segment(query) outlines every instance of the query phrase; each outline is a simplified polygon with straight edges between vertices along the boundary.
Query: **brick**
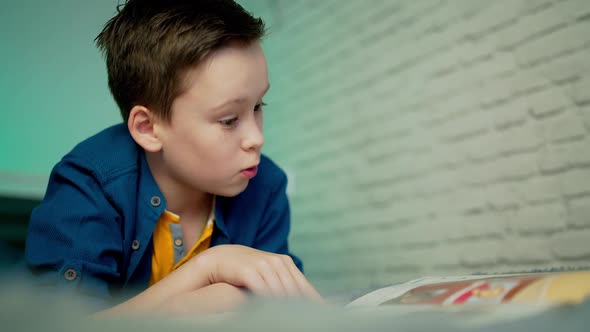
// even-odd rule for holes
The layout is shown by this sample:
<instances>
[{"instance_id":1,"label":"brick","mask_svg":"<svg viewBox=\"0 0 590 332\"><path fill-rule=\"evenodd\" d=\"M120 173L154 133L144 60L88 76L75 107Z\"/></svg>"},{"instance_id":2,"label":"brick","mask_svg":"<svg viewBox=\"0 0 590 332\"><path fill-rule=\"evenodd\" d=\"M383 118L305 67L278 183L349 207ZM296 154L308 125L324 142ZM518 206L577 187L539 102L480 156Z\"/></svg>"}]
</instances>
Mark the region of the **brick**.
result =
<instances>
[{"instance_id":1,"label":"brick","mask_svg":"<svg viewBox=\"0 0 590 332\"><path fill-rule=\"evenodd\" d=\"M557 87L553 87L548 89L547 89L528 96L527 99L532 111L535 116L544 116L556 113L571 105L571 100L566 97L562 89Z\"/></svg>"},{"instance_id":2,"label":"brick","mask_svg":"<svg viewBox=\"0 0 590 332\"><path fill-rule=\"evenodd\" d=\"M590 73L589 73L582 77L582 79L575 83L573 90L574 96L574 100L579 104L586 104L590 103Z\"/></svg>"},{"instance_id":3,"label":"brick","mask_svg":"<svg viewBox=\"0 0 590 332\"><path fill-rule=\"evenodd\" d=\"M523 0L521 6L521 11L522 15L524 15L541 11L545 9L550 6L552 1L550 0Z\"/></svg>"},{"instance_id":4,"label":"brick","mask_svg":"<svg viewBox=\"0 0 590 332\"><path fill-rule=\"evenodd\" d=\"M524 126L512 127L509 129L501 131L497 133L498 137L499 151L506 154L529 152L535 152L542 146L544 142L536 127L530 124L525 124Z\"/></svg>"},{"instance_id":5,"label":"brick","mask_svg":"<svg viewBox=\"0 0 590 332\"><path fill-rule=\"evenodd\" d=\"M564 230L566 226L565 224L567 212L565 206L560 203L550 203L546 204L530 206L519 209L515 217L514 223L510 226L519 233L526 234L552 233Z\"/></svg>"},{"instance_id":6,"label":"brick","mask_svg":"<svg viewBox=\"0 0 590 332\"><path fill-rule=\"evenodd\" d=\"M536 130L545 143L558 143L583 139L587 134L579 114L573 111L567 111L550 118L544 119L539 119L535 124Z\"/></svg>"},{"instance_id":7,"label":"brick","mask_svg":"<svg viewBox=\"0 0 590 332\"><path fill-rule=\"evenodd\" d=\"M457 25L458 21L464 19L466 12L477 12L482 6L478 1L473 2L462 0L457 0L456 6L448 6L444 3L437 7L436 10L432 10L427 19L434 23L428 29L429 33L441 33L447 34L449 30Z\"/></svg>"},{"instance_id":8,"label":"brick","mask_svg":"<svg viewBox=\"0 0 590 332\"><path fill-rule=\"evenodd\" d=\"M384 186L376 186L371 187L365 194L369 202L382 206L382 205L386 205L394 201L398 200L402 194L401 190L395 186L388 185Z\"/></svg>"},{"instance_id":9,"label":"brick","mask_svg":"<svg viewBox=\"0 0 590 332\"><path fill-rule=\"evenodd\" d=\"M530 34L525 25L522 21L519 21L514 24L506 27L506 28L499 31L492 36L496 41L497 48L500 50L507 51L511 50L521 43Z\"/></svg>"},{"instance_id":10,"label":"brick","mask_svg":"<svg viewBox=\"0 0 590 332\"><path fill-rule=\"evenodd\" d=\"M453 191L448 191L446 192L438 193L431 196L427 199L428 204L437 215L453 213L454 212L454 208L448 204L449 200L448 197Z\"/></svg>"},{"instance_id":11,"label":"brick","mask_svg":"<svg viewBox=\"0 0 590 332\"><path fill-rule=\"evenodd\" d=\"M563 24L567 21L565 15L555 15L555 11L545 9L532 14L522 15L518 17L518 22L510 26L506 29L498 31L496 35L498 39L498 44L501 49L510 49L518 45L527 39L538 34L540 34L546 31L550 31ZM540 3L535 2L536 5Z\"/></svg>"},{"instance_id":12,"label":"brick","mask_svg":"<svg viewBox=\"0 0 590 332\"><path fill-rule=\"evenodd\" d=\"M491 58L478 62L471 66L466 68L463 72L465 74L474 78L470 81L476 83L481 81L486 82L494 79L503 78L518 69L517 64L512 57L503 54L496 54ZM491 102L499 102L506 99L498 99ZM511 90L509 94L513 94Z\"/></svg>"},{"instance_id":13,"label":"brick","mask_svg":"<svg viewBox=\"0 0 590 332\"><path fill-rule=\"evenodd\" d=\"M453 6L455 11L459 12L460 16L465 17L471 17L482 11L487 10L489 3L482 1L462 0L458 0L454 3L457 6ZM515 1L521 1L517 0Z\"/></svg>"},{"instance_id":14,"label":"brick","mask_svg":"<svg viewBox=\"0 0 590 332\"><path fill-rule=\"evenodd\" d=\"M582 231L569 231L555 236L550 239L550 249L556 258L564 260L573 260L585 258L590 258L590 246L588 246L588 240L590 237L590 230L584 230Z\"/></svg>"},{"instance_id":15,"label":"brick","mask_svg":"<svg viewBox=\"0 0 590 332\"><path fill-rule=\"evenodd\" d=\"M366 227L361 230L356 232L357 234L356 238L368 246L374 245L399 244L394 240L397 239L397 232L399 227L393 227L392 225L393 221L391 216L381 216L381 218L385 219L381 225L374 225L371 227ZM379 220L377 216L370 219Z\"/></svg>"},{"instance_id":16,"label":"brick","mask_svg":"<svg viewBox=\"0 0 590 332\"><path fill-rule=\"evenodd\" d=\"M414 95L419 94L417 93L423 94L424 98L422 101L427 102L432 104L431 99L434 97L446 94L448 92L452 89L450 84L445 84L447 77L440 78L436 77L435 78L425 79L425 82L421 83L420 91L419 92L415 90L411 93ZM430 108L437 108L433 105L431 105Z\"/></svg>"},{"instance_id":17,"label":"brick","mask_svg":"<svg viewBox=\"0 0 590 332\"><path fill-rule=\"evenodd\" d=\"M431 157L431 164L433 169L442 168L448 168L450 167L455 168L464 163L465 159L459 155L460 152L456 146L452 145L435 145L433 149L430 153Z\"/></svg>"},{"instance_id":18,"label":"brick","mask_svg":"<svg viewBox=\"0 0 590 332\"><path fill-rule=\"evenodd\" d=\"M437 45L433 45L429 43L432 39L432 37L428 36L419 40L415 41L415 43L408 43L405 35L397 37L403 40L395 44L408 44L407 52L404 52L404 54L399 56L399 59L394 59L398 57L394 57L392 60L391 68L398 67L404 70L407 69L404 65L410 61L413 61L421 58L428 54L430 54L435 50Z\"/></svg>"},{"instance_id":19,"label":"brick","mask_svg":"<svg viewBox=\"0 0 590 332\"><path fill-rule=\"evenodd\" d=\"M471 185L483 185L491 183L497 180L498 176L495 171L491 171L491 167L488 167L489 161L486 160L485 162L479 162L465 167L461 169L461 181L466 184Z\"/></svg>"},{"instance_id":20,"label":"brick","mask_svg":"<svg viewBox=\"0 0 590 332\"><path fill-rule=\"evenodd\" d=\"M563 194L572 196L577 195L590 194L590 185L586 179L590 179L590 169L573 169L564 174L559 176L560 185L560 189Z\"/></svg>"},{"instance_id":21,"label":"brick","mask_svg":"<svg viewBox=\"0 0 590 332\"><path fill-rule=\"evenodd\" d=\"M361 283L361 288L365 290L368 286L371 289L375 289L391 285L402 283L417 278L416 275L420 276L422 268L416 263L408 265L397 263L396 259L397 255L387 260L379 266L375 274L370 276L372 284L368 284L366 278L364 283ZM350 296L346 296L342 304L350 300ZM342 294L346 294L345 289L342 289ZM358 293L361 295L365 293Z\"/></svg>"},{"instance_id":22,"label":"brick","mask_svg":"<svg viewBox=\"0 0 590 332\"><path fill-rule=\"evenodd\" d=\"M391 270L387 269L375 276L377 284L371 286L370 288L374 289L379 288L383 286L392 285L403 283L409 280L413 280L424 274L422 269L418 270L410 270L406 269L398 270ZM334 292L333 294L341 293L342 294L346 294L347 290L354 289L349 287L345 287L347 288L342 288L338 291ZM342 303L350 302L350 296L346 296ZM367 285L366 283L360 286L366 289ZM361 292L360 295L364 295Z\"/></svg>"},{"instance_id":23,"label":"brick","mask_svg":"<svg viewBox=\"0 0 590 332\"><path fill-rule=\"evenodd\" d=\"M586 107L580 109L580 112L584 121L585 125L587 131L590 132L590 106L586 106Z\"/></svg>"},{"instance_id":24,"label":"brick","mask_svg":"<svg viewBox=\"0 0 590 332\"><path fill-rule=\"evenodd\" d=\"M487 106L488 107L500 102L505 102L511 98L514 92L509 84L505 80L498 79L487 83L482 87L480 94L482 105Z\"/></svg>"},{"instance_id":25,"label":"brick","mask_svg":"<svg viewBox=\"0 0 590 332\"><path fill-rule=\"evenodd\" d=\"M433 224L435 224L439 227L437 228L439 239L446 241L454 241L459 240L465 238L465 236L462 231L463 231L464 224L463 220L457 212L450 211L445 214L439 214L435 220L433 220Z\"/></svg>"},{"instance_id":26,"label":"brick","mask_svg":"<svg viewBox=\"0 0 590 332\"><path fill-rule=\"evenodd\" d=\"M470 112L465 115L447 122L436 128L439 139L447 141L460 141L485 134L490 126L491 120L489 120L489 114L484 112L479 112Z\"/></svg>"},{"instance_id":27,"label":"brick","mask_svg":"<svg viewBox=\"0 0 590 332\"><path fill-rule=\"evenodd\" d=\"M463 227L462 232L466 238L478 238L489 237L500 238L504 233L506 229L506 226L509 221L505 214L499 213L478 213L474 214L461 216Z\"/></svg>"},{"instance_id":28,"label":"brick","mask_svg":"<svg viewBox=\"0 0 590 332\"><path fill-rule=\"evenodd\" d=\"M487 67L490 75L486 75L488 76L507 75L516 71L520 70L517 62L512 53L502 52L500 53L495 53L493 58L489 61L482 64L483 67Z\"/></svg>"},{"instance_id":29,"label":"brick","mask_svg":"<svg viewBox=\"0 0 590 332\"><path fill-rule=\"evenodd\" d=\"M562 172L568 169L569 163L568 164L569 151L567 146L551 146L547 147L540 152L539 157L539 167L541 171L545 173L549 173Z\"/></svg>"},{"instance_id":30,"label":"brick","mask_svg":"<svg viewBox=\"0 0 590 332\"><path fill-rule=\"evenodd\" d=\"M498 138L497 136L490 133L488 134L472 138L468 140L463 141L457 145L462 152L462 153L470 159L479 160L491 158L497 156L499 151Z\"/></svg>"},{"instance_id":31,"label":"brick","mask_svg":"<svg viewBox=\"0 0 590 332\"><path fill-rule=\"evenodd\" d=\"M435 75L440 76L444 76L446 72L448 72L456 70L458 64L455 55L452 50L445 47L444 44L432 49L432 52L436 52L436 56L429 59L430 67L431 71L426 73L428 76Z\"/></svg>"},{"instance_id":32,"label":"brick","mask_svg":"<svg viewBox=\"0 0 590 332\"><path fill-rule=\"evenodd\" d=\"M454 177L451 172L435 172L427 175L424 180L425 186L424 184L423 193L428 194L438 193L450 190L452 188L456 185L457 181Z\"/></svg>"},{"instance_id":33,"label":"brick","mask_svg":"<svg viewBox=\"0 0 590 332\"><path fill-rule=\"evenodd\" d=\"M437 235L440 241L444 243L443 246L447 246L447 242L452 242L461 239L465 237L462 232L463 225L460 219L458 218L456 213L451 211L444 211L437 209L438 213L437 217L431 223L437 225Z\"/></svg>"},{"instance_id":34,"label":"brick","mask_svg":"<svg viewBox=\"0 0 590 332\"><path fill-rule=\"evenodd\" d=\"M430 184L427 180L426 176L429 172L416 178L411 181L405 182L400 183L400 185L396 186L400 191L400 192L406 194L400 196L407 199L414 199L418 197L421 197L431 192Z\"/></svg>"},{"instance_id":35,"label":"brick","mask_svg":"<svg viewBox=\"0 0 590 332\"><path fill-rule=\"evenodd\" d=\"M444 32L445 35L449 38L451 42L455 42L462 41L468 33L462 23L463 21L463 17L459 18L455 21L451 21L451 23L449 24ZM456 6L459 10L464 9L459 6Z\"/></svg>"},{"instance_id":36,"label":"brick","mask_svg":"<svg viewBox=\"0 0 590 332\"><path fill-rule=\"evenodd\" d=\"M468 88L461 90L461 92L443 101L436 106L442 110L445 110L447 114L451 114L456 113L462 111L474 111L478 108L479 104L479 99L472 89Z\"/></svg>"},{"instance_id":37,"label":"brick","mask_svg":"<svg viewBox=\"0 0 590 332\"><path fill-rule=\"evenodd\" d=\"M467 243L462 245L462 249L460 253L460 262L466 267L488 268L493 265L499 262L498 252L501 248L501 242L494 240L479 240L472 243Z\"/></svg>"},{"instance_id":38,"label":"brick","mask_svg":"<svg viewBox=\"0 0 590 332\"><path fill-rule=\"evenodd\" d=\"M359 204L357 208L346 213L351 215L351 220L357 220L351 223L359 223L362 221L371 225L370 227L376 228L381 227L385 230L380 233L384 236L389 236L390 233L385 231L388 228L399 227L398 223L401 220L395 216L396 208L395 204L390 204L387 206L376 208L366 204ZM359 194L360 197L366 196L363 194Z\"/></svg>"},{"instance_id":39,"label":"brick","mask_svg":"<svg viewBox=\"0 0 590 332\"><path fill-rule=\"evenodd\" d=\"M497 170L494 166L498 164L497 159L493 159L495 160L491 160L476 164L476 166L471 168L467 170L465 174L467 179L469 179L470 183L479 184L479 183L483 184L492 183L495 181L499 181L502 177L502 176L498 174Z\"/></svg>"},{"instance_id":40,"label":"brick","mask_svg":"<svg viewBox=\"0 0 590 332\"><path fill-rule=\"evenodd\" d=\"M532 70L519 70L510 77L506 79L507 83L511 88L515 94L528 94L535 91L540 90L548 86L552 82L548 79L546 74L538 71Z\"/></svg>"},{"instance_id":41,"label":"brick","mask_svg":"<svg viewBox=\"0 0 590 332\"><path fill-rule=\"evenodd\" d=\"M437 270L442 267L446 267L457 266L461 264L460 258L460 254L462 250L461 246L454 245L446 245L441 247L436 250L431 250L430 253L426 252L419 252L420 255L418 257L422 258L428 263L424 266L431 267L436 267Z\"/></svg>"},{"instance_id":42,"label":"brick","mask_svg":"<svg viewBox=\"0 0 590 332\"><path fill-rule=\"evenodd\" d=\"M586 137L585 139L573 142L568 143L567 147L569 151L568 160L568 164L573 167L585 167L590 166L590 137Z\"/></svg>"},{"instance_id":43,"label":"brick","mask_svg":"<svg viewBox=\"0 0 590 332\"><path fill-rule=\"evenodd\" d=\"M453 53L454 57L464 65L472 65L473 62L480 62L486 58L490 58L495 52L495 48L492 40L486 38L475 41L466 41L461 44L454 49L453 48Z\"/></svg>"},{"instance_id":44,"label":"brick","mask_svg":"<svg viewBox=\"0 0 590 332\"><path fill-rule=\"evenodd\" d=\"M561 1L559 5L556 10L564 15L571 21L581 18L585 16L590 15L590 3L586 0L568 0L566 1Z\"/></svg>"},{"instance_id":45,"label":"brick","mask_svg":"<svg viewBox=\"0 0 590 332\"><path fill-rule=\"evenodd\" d=\"M415 222L395 232L395 241L399 243L403 247L409 246L410 247L418 245L425 247L433 247L440 240L439 233L441 226L431 222Z\"/></svg>"},{"instance_id":46,"label":"brick","mask_svg":"<svg viewBox=\"0 0 590 332\"><path fill-rule=\"evenodd\" d=\"M564 25L568 20L568 16L559 13L557 8L561 6L558 4L557 6L549 7L546 9L540 10L537 12L520 18L530 36L553 30L555 28L559 26ZM538 5L540 1L535 0L531 2Z\"/></svg>"},{"instance_id":47,"label":"brick","mask_svg":"<svg viewBox=\"0 0 590 332\"><path fill-rule=\"evenodd\" d=\"M399 190L400 195L399 197L406 199L415 199L424 195L427 191L428 184L424 180L424 176L420 176L407 181L404 181L394 186Z\"/></svg>"},{"instance_id":48,"label":"brick","mask_svg":"<svg viewBox=\"0 0 590 332\"><path fill-rule=\"evenodd\" d=\"M488 168L493 172L496 171L499 179L503 180L518 179L528 178L538 173L538 168L536 164L534 154L524 154L520 155L517 155L505 158L500 158Z\"/></svg>"},{"instance_id":49,"label":"brick","mask_svg":"<svg viewBox=\"0 0 590 332\"><path fill-rule=\"evenodd\" d=\"M486 195L488 203L495 209L505 209L517 207L519 203L523 201L523 193L522 193L516 189L516 185L512 184L495 184L497 185L486 186Z\"/></svg>"},{"instance_id":50,"label":"brick","mask_svg":"<svg viewBox=\"0 0 590 332\"><path fill-rule=\"evenodd\" d=\"M443 104L441 105L437 105L433 110L432 114L425 120L425 124L430 127L435 127L440 126L451 121L460 116L468 112L463 108L456 107L452 105L447 105Z\"/></svg>"},{"instance_id":51,"label":"brick","mask_svg":"<svg viewBox=\"0 0 590 332\"><path fill-rule=\"evenodd\" d=\"M458 127L466 128L470 128L474 131L479 131L486 132L490 129L493 122L492 118L490 113L477 108L465 114L466 116L458 118L456 122Z\"/></svg>"},{"instance_id":52,"label":"brick","mask_svg":"<svg viewBox=\"0 0 590 332\"><path fill-rule=\"evenodd\" d=\"M567 224L574 227L582 227L586 228L590 227L590 198L586 197L582 197L584 198L570 200L567 204L568 212L567 220Z\"/></svg>"},{"instance_id":53,"label":"brick","mask_svg":"<svg viewBox=\"0 0 590 332\"><path fill-rule=\"evenodd\" d=\"M587 59L590 58L590 48L586 48L584 49L578 50L572 53L565 54L533 68L530 72L536 72L538 77L549 81L558 82L569 80L579 77L580 73L582 73L590 71L590 64Z\"/></svg>"},{"instance_id":54,"label":"brick","mask_svg":"<svg viewBox=\"0 0 590 332\"><path fill-rule=\"evenodd\" d=\"M561 192L555 189L560 187L560 183L557 176L539 176L530 179L522 184L521 192L523 196L525 201L529 203L537 203L541 202L554 201L561 198Z\"/></svg>"},{"instance_id":55,"label":"brick","mask_svg":"<svg viewBox=\"0 0 590 332\"><path fill-rule=\"evenodd\" d=\"M495 2L490 5L479 13L468 20L465 24L466 28L470 35L477 35L499 26L507 25L511 21L516 19L519 14L517 10L506 10L505 5L500 2Z\"/></svg>"},{"instance_id":56,"label":"brick","mask_svg":"<svg viewBox=\"0 0 590 332\"><path fill-rule=\"evenodd\" d=\"M586 134L582 117L581 119L576 109L570 109L565 112L549 120L550 125L548 134L552 142L558 142L575 140L579 140L584 138Z\"/></svg>"},{"instance_id":57,"label":"brick","mask_svg":"<svg viewBox=\"0 0 590 332\"><path fill-rule=\"evenodd\" d=\"M391 139L387 139L375 137L371 137L371 141L369 143L365 148L363 154L367 159L368 166L372 169L377 169L381 167L389 167L389 165L384 164L383 161L385 159L389 160L393 160L399 156L395 152L400 150L399 146L400 142ZM388 168L387 168L382 171L388 171ZM383 174L380 171L379 174ZM371 175L369 172L367 175ZM309 153L308 151L305 153Z\"/></svg>"},{"instance_id":58,"label":"brick","mask_svg":"<svg viewBox=\"0 0 590 332\"><path fill-rule=\"evenodd\" d=\"M399 202L395 202L396 209L395 216L400 218L409 219L417 218L431 213L432 208L428 206L424 206L423 201L412 199L414 200L406 200Z\"/></svg>"},{"instance_id":59,"label":"brick","mask_svg":"<svg viewBox=\"0 0 590 332\"><path fill-rule=\"evenodd\" d=\"M505 262L511 265L519 265L534 264L537 266L544 263L550 262L552 258L551 254L547 249L547 240L545 236L541 237L523 237L516 235L509 236L506 236L504 241L502 241L498 249L498 257L501 262Z\"/></svg>"},{"instance_id":60,"label":"brick","mask_svg":"<svg viewBox=\"0 0 590 332\"><path fill-rule=\"evenodd\" d=\"M426 153L418 149L408 149L407 152L400 156L392 166L399 169L399 172L394 171L390 172L395 175L399 174L400 177L406 177L408 174L413 176L418 175L424 174L429 171L430 167L429 162L430 156ZM402 182L406 182L409 180L401 178Z\"/></svg>"},{"instance_id":61,"label":"brick","mask_svg":"<svg viewBox=\"0 0 590 332\"><path fill-rule=\"evenodd\" d=\"M587 45L590 38L588 32L590 28L590 23L587 21L583 21L572 26L557 31L519 47L516 51L516 55L520 63L524 65L533 65L540 61L548 59L566 51L571 51ZM547 47L547 45L552 45L552 47Z\"/></svg>"},{"instance_id":62,"label":"brick","mask_svg":"<svg viewBox=\"0 0 590 332\"><path fill-rule=\"evenodd\" d=\"M460 189L453 192L447 196L448 204L452 211L466 211L476 209L481 209L485 207L486 201L482 191L477 188L467 188L465 189Z\"/></svg>"},{"instance_id":63,"label":"brick","mask_svg":"<svg viewBox=\"0 0 590 332\"><path fill-rule=\"evenodd\" d=\"M386 263L383 266L383 270L392 274L396 273L400 273L404 270L417 270L419 267L428 266L435 262L433 255L437 251L430 248L401 248L397 250L396 255L392 258L386 259ZM404 257L397 261L395 260L398 254Z\"/></svg>"}]
</instances>

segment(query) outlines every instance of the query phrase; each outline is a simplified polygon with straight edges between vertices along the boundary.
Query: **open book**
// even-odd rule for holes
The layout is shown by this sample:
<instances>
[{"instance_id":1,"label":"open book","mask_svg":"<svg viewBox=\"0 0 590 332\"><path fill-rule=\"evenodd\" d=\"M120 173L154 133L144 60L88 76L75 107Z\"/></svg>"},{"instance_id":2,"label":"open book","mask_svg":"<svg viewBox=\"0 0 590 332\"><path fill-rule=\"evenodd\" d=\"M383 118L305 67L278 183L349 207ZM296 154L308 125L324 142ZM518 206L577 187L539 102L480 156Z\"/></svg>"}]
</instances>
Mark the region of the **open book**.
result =
<instances>
[{"instance_id":1,"label":"open book","mask_svg":"<svg viewBox=\"0 0 590 332\"><path fill-rule=\"evenodd\" d=\"M352 301L348 306L378 306L407 304L440 305L470 305L507 303L528 304L547 304L580 303L590 296L590 271L579 271L577 272L536 273L489 275L478 275L447 277L427 277L414 280L401 284L378 289Z\"/></svg>"}]
</instances>

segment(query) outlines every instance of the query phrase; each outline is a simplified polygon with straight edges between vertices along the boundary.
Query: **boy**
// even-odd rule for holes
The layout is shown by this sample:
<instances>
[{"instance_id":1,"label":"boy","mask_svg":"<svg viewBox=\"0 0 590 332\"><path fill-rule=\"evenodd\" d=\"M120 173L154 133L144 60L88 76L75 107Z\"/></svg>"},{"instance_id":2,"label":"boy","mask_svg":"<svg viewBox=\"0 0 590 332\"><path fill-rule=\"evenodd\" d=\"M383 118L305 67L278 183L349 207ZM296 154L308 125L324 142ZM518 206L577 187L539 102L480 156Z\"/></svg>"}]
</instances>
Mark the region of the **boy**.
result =
<instances>
[{"instance_id":1,"label":"boy","mask_svg":"<svg viewBox=\"0 0 590 332\"><path fill-rule=\"evenodd\" d=\"M107 23L96 40L106 57L110 90L119 107L125 123L111 127L79 144L56 165L52 172L44 200L31 216L25 252L27 263L43 285L84 294L108 308L103 313L130 313L215 311L229 308L245 299L243 289L262 295L279 296L302 296L317 300L321 298L302 274L300 261L288 252L289 209L286 193L286 176L276 165L260 153L264 140L262 132L262 99L269 87L266 61L260 45L265 25L231 0L128 0L123 9ZM111 308L112 296L119 294L133 297Z\"/></svg>"}]
</instances>

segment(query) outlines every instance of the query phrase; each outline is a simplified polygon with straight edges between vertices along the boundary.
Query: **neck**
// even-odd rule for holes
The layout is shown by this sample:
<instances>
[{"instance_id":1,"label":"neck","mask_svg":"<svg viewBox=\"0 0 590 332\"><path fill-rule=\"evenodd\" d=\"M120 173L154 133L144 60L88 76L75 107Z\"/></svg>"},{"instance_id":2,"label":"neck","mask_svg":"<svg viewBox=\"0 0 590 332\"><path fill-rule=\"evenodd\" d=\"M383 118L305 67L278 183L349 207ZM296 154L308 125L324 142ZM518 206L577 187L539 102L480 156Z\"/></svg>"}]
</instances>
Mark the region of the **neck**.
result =
<instances>
[{"instance_id":1,"label":"neck","mask_svg":"<svg viewBox=\"0 0 590 332\"><path fill-rule=\"evenodd\" d=\"M206 192L193 189L171 176L164 168L158 155L146 152L146 159L152 175L166 200L166 209L178 215L187 214L191 214L197 211L208 211L212 203L213 195Z\"/></svg>"}]
</instances>

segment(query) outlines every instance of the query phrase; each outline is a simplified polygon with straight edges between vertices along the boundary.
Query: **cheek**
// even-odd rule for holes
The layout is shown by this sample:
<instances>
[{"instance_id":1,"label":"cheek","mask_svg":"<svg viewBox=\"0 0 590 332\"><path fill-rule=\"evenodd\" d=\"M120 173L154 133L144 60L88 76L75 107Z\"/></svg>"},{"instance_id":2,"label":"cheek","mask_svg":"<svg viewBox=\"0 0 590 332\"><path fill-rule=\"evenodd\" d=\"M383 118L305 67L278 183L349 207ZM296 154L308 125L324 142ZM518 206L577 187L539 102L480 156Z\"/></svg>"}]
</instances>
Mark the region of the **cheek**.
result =
<instances>
[{"instance_id":1,"label":"cheek","mask_svg":"<svg viewBox=\"0 0 590 332\"><path fill-rule=\"evenodd\" d=\"M218 130L209 130L205 129L200 131L196 131L191 134L189 138L182 143L185 151L195 163L209 167L213 167L219 169L224 168L225 164L235 157L235 149L233 148L237 143L233 141L233 136L226 134Z\"/></svg>"},{"instance_id":2,"label":"cheek","mask_svg":"<svg viewBox=\"0 0 590 332\"><path fill-rule=\"evenodd\" d=\"M263 127L263 112L258 112L256 115L255 119L258 126L261 130Z\"/></svg>"}]
</instances>

